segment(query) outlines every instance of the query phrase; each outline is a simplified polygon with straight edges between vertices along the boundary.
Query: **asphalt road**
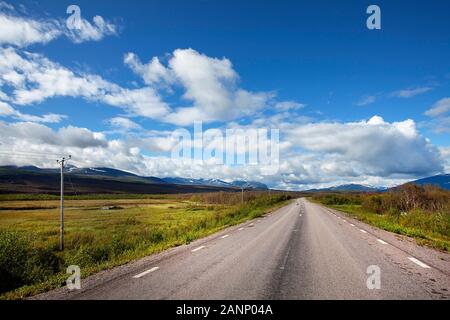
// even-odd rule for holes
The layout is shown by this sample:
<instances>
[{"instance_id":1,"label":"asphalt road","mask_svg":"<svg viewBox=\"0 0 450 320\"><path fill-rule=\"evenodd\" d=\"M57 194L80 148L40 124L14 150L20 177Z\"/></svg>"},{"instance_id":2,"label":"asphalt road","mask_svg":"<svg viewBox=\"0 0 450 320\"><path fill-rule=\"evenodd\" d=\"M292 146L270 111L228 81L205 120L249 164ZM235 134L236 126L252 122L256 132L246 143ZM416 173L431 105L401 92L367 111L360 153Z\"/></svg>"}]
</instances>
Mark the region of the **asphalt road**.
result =
<instances>
[{"instance_id":1,"label":"asphalt road","mask_svg":"<svg viewBox=\"0 0 450 320\"><path fill-rule=\"evenodd\" d=\"M450 255L419 246L409 239L380 230L348 218L343 214L300 199L266 216L228 229L209 237L130 264L101 273L82 281L82 289L73 291L63 288L35 297L39 299L450 299ZM379 271L379 288L368 289L367 282L374 269Z\"/></svg>"}]
</instances>

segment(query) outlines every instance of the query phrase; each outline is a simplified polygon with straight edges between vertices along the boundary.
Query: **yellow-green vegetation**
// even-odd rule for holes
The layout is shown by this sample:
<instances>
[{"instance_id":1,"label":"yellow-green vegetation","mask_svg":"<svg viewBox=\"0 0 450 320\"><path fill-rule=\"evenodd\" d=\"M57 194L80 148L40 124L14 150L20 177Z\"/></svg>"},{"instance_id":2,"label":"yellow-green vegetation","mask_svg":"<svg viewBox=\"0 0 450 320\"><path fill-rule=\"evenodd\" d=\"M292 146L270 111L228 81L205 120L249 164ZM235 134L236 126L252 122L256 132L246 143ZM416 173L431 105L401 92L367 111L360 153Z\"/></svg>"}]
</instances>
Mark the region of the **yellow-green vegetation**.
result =
<instances>
[{"instance_id":1,"label":"yellow-green vegetation","mask_svg":"<svg viewBox=\"0 0 450 320\"><path fill-rule=\"evenodd\" d=\"M270 196L264 193L248 192L244 204L240 204L240 193L226 193L167 196L131 196L127 199L116 199L100 196L98 200L93 196L76 198L65 201L65 252L58 251L59 237L59 202L55 200L36 200L32 197L23 196L21 201L15 196L0 200L0 298L7 299L21 298L54 288L62 285L68 276L65 272L68 265L78 265L81 269L83 277L175 246L188 243L198 238L206 236L228 226L260 216L272 208L280 206L290 199L289 195L277 194Z\"/></svg>"},{"instance_id":2,"label":"yellow-green vegetation","mask_svg":"<svg viewBox=\"0 0 450 320\"><path fill-rule=\"evenodd\" d=\"M420 187L415 185L406 185L390 192L370 194L319 194L314 196L313 200L346 213L357 219L385 230L415 238L418 243L447 251L450 251L450 192L431 186Z\"/></svg>"}]
</instances>

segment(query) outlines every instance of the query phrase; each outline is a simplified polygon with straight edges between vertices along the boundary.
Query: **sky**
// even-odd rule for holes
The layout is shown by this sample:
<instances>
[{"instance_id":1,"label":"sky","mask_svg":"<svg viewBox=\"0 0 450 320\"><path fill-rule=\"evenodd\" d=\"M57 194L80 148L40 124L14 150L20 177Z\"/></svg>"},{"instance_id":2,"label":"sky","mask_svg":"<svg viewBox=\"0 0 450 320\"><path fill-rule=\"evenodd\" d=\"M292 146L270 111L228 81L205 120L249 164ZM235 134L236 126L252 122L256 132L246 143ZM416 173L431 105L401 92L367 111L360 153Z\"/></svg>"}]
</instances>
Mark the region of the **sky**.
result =
<instances>
[{"instance_id":1,"label":"sky","mask_svg":"<svg viewBox=\"0 0 450 320\"><path fill-rule=\"evenodd\" d=\"M446 1L287 1L131 1L0 1L0 165L35 165L41 167L54 167L56 158L69 154L73 156L72 164L81 167L111 167L147 176L167 177L216 178L228 181L245 179L263 182L274 188L298 190L352 183L376 186L391 186L414 179L450 171L450 2ZM234 137L241 134L239 130L279 130L279 159L274 170L265 163L221 164L200 159L174 158L172 153L179 140L173 136L176 130L184 129L193 134L194 124L201 121L204 132L235 130ZM370 15L366 11L370 4L378 5L381 12L381 29L369 30L365 23ZM213 136L209 145L223 151L223 140ZM75 19L76 13L66 11L73 3L80 8L80 20ZM246 149L238 149L236 153L246 154ZM271 141L269 136L260 141Z\"/></svg>"}]
</instances>

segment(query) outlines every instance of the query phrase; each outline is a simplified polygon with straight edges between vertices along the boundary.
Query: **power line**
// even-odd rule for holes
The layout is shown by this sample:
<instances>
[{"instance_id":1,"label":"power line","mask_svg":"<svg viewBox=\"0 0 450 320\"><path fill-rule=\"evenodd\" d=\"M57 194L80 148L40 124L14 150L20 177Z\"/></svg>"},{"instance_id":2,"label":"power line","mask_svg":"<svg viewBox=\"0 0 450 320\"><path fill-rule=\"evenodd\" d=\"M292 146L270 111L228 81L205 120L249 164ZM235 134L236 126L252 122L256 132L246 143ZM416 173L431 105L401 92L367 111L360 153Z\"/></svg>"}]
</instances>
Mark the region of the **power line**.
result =
<instances>
[{"instance_id":1,"label":"power line","mask_svg":"<svg viewBox=\"0 0 450 320\"><path fill-rule=\"evenodd\" d=\"M71 178L69 174L66 176L68 176L70 184L71 184L73 192L74 192L76 196L78 195L76 189L75 190L74 185Z\"/></svg>"}]
</instances>

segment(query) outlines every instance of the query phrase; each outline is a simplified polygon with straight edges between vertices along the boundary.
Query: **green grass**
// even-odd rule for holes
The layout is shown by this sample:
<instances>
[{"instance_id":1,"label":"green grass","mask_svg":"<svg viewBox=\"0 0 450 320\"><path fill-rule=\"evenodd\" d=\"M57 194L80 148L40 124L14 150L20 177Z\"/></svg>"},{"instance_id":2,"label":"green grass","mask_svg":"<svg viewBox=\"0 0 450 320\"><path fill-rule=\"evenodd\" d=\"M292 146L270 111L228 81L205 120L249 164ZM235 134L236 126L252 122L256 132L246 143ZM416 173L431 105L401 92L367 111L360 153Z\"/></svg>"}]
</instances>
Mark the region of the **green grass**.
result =
<instances>
[{"instance_id":1,"label":"green grass","mask_svg":"<svg viewBox=\"0 0 450 320\"><path fill-rule=\"evenodd\" d=\"M349 214L352 217L366 223L391 232L408 236L416 239L418 244L432 247L446 251L450 251L450 213L431 213L425 212L420 209L401 214L376 214L363 209L362 205L350 204L334 205L326 204L327 206Z\"/></svg>"},{"instance_id":2,"label":"green grass","mask_svg":"<svg viewBox=\"0 0 450 320\"><path fill-rule=\"evenodd\" d=\"M162 251L168 248L188 243L194 240L211 234L226 227L260 216L269 210L284 204L290 198L283 195L261 195L243 204L220 205L180 199L174 196L137 196L120 199L93 197L83 200L66 200L65 221L65 252L58 252L59 228L59 216L58 201L46 197L42 200L21 199L16 196L7 201L0 201L0 299L19 299L61 286L68 276L64 270L70 265L80 265L83 278L96 272L126 263L139 258Z\"/></svg>"}]
</instances>

